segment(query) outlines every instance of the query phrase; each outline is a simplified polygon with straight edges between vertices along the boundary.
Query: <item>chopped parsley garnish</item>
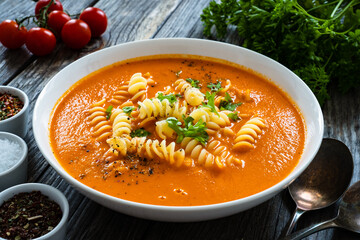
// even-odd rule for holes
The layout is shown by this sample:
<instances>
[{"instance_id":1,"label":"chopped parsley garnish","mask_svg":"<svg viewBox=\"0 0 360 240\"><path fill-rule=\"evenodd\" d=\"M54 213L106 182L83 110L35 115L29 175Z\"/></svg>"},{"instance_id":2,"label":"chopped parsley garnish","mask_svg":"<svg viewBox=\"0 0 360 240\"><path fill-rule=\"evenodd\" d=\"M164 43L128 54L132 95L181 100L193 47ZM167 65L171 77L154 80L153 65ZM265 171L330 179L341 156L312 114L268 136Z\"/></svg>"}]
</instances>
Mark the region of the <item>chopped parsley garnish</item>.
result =
<instances>
[{"instance_id":1,"label":"chopped parsley garnish","mask_svg":"<svg viewBox=\"0 0 360 240\"><path fill-rule=\"evenodd\" d=\"M180 70L176 72L175 74L179 79L179 77L182 72L182 70Z\"/></svg>"},{"instance_id":2,"label":"chopped parsley garnish","mask_svg":"<svg viewBox=\"0 0 360 240\"><path fill-rule=\"evenodd\" d=\"M202 106L205 107L209 108L211 112L213 112L217 114L219 117L219 114L216 109L214 101L215 101L216 92L212 93L207 91L205 95L206 100L207 98L207 103L203 103Z\"/></svg>"},{"instance_id":3,"label":"chopped parsley garnish","mask_svg":"<svg viewBox=\"0 0 360 240\"><path fill-rule=\"evenodd\" d=\"M222 90L223 88L221 86L221 82L219 81L218 80L216 84L212 83L210 83L206 86L213 92L218 92Z\"/></svg>"},{"instance_id":4,"label":"chopped parsley garnish","mask_svg":"<svg viewBox=\"0 0 360 240\"><path fill-rule=\"evenodd\" d=\"M111 105L106 109L105 114L106 112L106 119L110 119L112 108L113 110L113 106Z\"/></svg>"},{"instance_id":5,"label":"chopped parsley garnish","mask_svg":"<svg viewBox=\"0 0 360 240\"><path fill-rule=\"evenodd\" d=\"M182 124L178 119L174 117L170 117L166 119L167 122L169 127L173 129L177 134L178 136L176 140L177 143L180 143L185 137L189 137L195 139L201 143L201 144L205 145L208 140L209 136L207 132L206 133L207 126L206 128L206 123L204 122L200 119L197 123L193 123L194 119L190 116L186 117L183 114L184 123L184 127L182 127L181 128Z\"/></svg>"},{"instance_id":6,"label":"chopped parsley garnish","mask_svg":"<svg viewBox=\"0 0 360 240\"><path fill-rule=\"evenodd\" d=\"M200 84L199 80L196 80L191 78L187 78L186 81L190 83L192 87L199 88L200 90L199 82Z\"/></svg>"},{"instance_id":7,"label":"chopped parsley garnish","mask_svg":"<svg viewBox=\"0 0 360 240\"><path fill-rule=\"evenodd\" d=\"M157 98L161 101L164 101L162 100L167 99L170 103L171 104L175 103L176 101L177 103L177 99L175 95L173 94L164 95L162 92L160 92L157 94Z\"/></svg>"},{"instance_id":8,"label":"chopped parsley garnish","mask_svg":"<svg viewBox=\"0 0 360 240\"><path fill-rule=\"evenodd\" d=\"M243 103L239 102L241 103L233 103L233 102L229 94L226 91L225 95L225 99L220 101L220 102L219 106L220 110L226 110L233 111L239 106Z\"/></svg>"},{"instance_id":9,"label":"chopped parsley garnish","mask_svg":"<svg viewBox=\"0 0 360 240\"><path fill-rule=\"evenodd\" d=\"M146 137L150 135L151 135L151 133L147 131L143 128L139 128L141 129L138 129L131 131L130 135L132 138L137 137Z\"/></svg>"},{"instance_id":10,"label":"chopped parsley garnish","mask_svg":"<svg viewBox=\"0 0 360 240\"><path fill-rule=\"evenodd\" d=\"M184 96L180 94L175 94L175 96L179 98L183 98Z\"/></svg>"},{"instance_id":11,"label":"chopped parsley garnish","mask_svg":"<svg viewBox=\"0 0 360 240\"><path fill-rule=\"evenodd\" d=\"M235 112L229 113L227 116L234 121L240 120L240 116L239 118L238 113L236 110Z\"/></svg>"},{"instance_id":12,"label":"chopped parsley garnish","mask_svg":"<svg viewBox=\"0 0 360 240\"><path fill-rule=\"evenodd\" d=\"M123 112L127 114L129 116L131 116L132 111L135 109L133 106L127 106L122 108Z\"/></svg>"}]
</instances>

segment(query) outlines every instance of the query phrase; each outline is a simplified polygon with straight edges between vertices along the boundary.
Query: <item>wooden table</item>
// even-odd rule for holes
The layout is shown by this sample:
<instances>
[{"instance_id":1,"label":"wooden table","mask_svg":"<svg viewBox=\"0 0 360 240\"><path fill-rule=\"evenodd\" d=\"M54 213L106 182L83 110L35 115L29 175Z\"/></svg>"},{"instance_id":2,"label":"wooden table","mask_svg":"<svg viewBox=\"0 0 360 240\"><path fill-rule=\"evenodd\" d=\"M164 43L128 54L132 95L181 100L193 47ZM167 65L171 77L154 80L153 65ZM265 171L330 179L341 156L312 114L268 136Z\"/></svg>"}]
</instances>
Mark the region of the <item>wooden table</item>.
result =
<instances>
[{"instance_id":1,"label":"wooden table","mask_svg":"<svg viewBox=\"0 0 360 240\"><path fill-rule=\"evenodd\" d=\"M70 205L70 215L68 225L67 239L202 239L277 239L286 225L295 206L288 192L284 191L268 201L250 210L228 217L216 220L193 223L169 223L152 221L135 218L115 212L98 204L83 196L64 181L47 162L37 148L31 129L31 120L29 120L30 130L25 139L29 148L29 182L39 182L51 185L59 189L66 195ZM78 13L86 7L91 6L99 7L105 11L108 17L109 23L106 33L101 37L93 40L84 48L78 51L70 50L60 42L49 56L37 57L28 52L25 47L11 51L0 45L0 84L12 86L22 89L27 93L31 102L30 112L32 112L37 97L47 82L59 71L67 65L85 55L106 47L126 42L142 39L172 37L203 38L200 16L202 9L208 5L210 0L82 0L74 1L62 0L64 8L72 14ZM331 137L344 141L353 154L355 165L352 183L360 179L359 167L360 161L360 138L360 95L354 91L346 95L342 95L335 91L335 86L331 94L331 98L323 107L325 123L325 137ZM0 20L20 18L26 15L33 14L35 3L29 0L1 0L0 5ZM302 228L335 215L337 207L333 206L327 209L306 213L300 220L297 228ZM327 229L312 235L305 239L359 239L360 235L339 229ZM235 30L225 41L231 43L237 43Z\"/></svg>"}]
</instances>

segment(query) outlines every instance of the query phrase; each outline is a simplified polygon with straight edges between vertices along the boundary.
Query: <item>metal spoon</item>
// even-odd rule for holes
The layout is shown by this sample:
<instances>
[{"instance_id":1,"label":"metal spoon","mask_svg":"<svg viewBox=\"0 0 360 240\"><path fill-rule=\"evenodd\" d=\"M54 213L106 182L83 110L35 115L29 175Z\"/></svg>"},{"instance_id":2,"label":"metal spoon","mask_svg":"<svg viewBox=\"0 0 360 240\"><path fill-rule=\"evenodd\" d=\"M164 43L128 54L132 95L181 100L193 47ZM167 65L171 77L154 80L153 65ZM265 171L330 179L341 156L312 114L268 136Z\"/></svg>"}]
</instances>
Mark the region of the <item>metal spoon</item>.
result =
<instances>
[{"instance_id":1,"label":"metal spoon","mask_svg":"<svg viewBox=\"0 0 360 240\"><path fill-rule=\"evenodd\" d=\"M305 212L310 210L314 210L326 207L337 201L343 194L349 185L352 177L353 169L353 161L351 153L345 144L335 139L325 138L322 142L320 149L310 165L289 187L289 192L297 206L292 216L292 219L286 232L286 235L290 234L300 216Z\"/></svg>"},{"instance_id":2,"label":"metal spoon","mask_svg":"<svg viewBox=\"0 0 360 240\"><path fill-rule=\"evenodd\" d=\"M343 198L340 203L338 214L335 218L331 219L315 225L311 227L301 230L283 238L283 240L297 240L305 237L313 233L327 228L334 227L344 228L344 229L359 233L360 233L360 181L358 181L349 188L346 192Z\"/></svg>"}]
</instances>

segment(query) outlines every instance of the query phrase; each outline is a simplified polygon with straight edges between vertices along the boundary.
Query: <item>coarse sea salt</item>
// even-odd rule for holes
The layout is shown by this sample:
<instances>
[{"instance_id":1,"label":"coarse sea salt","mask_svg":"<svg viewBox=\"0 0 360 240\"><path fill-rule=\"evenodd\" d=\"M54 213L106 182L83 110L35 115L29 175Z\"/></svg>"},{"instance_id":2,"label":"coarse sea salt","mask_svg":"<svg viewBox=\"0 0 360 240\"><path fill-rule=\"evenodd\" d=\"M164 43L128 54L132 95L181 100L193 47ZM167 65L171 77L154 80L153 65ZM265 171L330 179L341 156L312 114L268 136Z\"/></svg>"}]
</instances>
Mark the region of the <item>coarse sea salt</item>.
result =
<instances>
[{"instance_id":1,"label":"coarse sea salt","mask_svg":"<svg viewBox=\"0 0 360 240\"><path fill-rule=\"evenodd\" d=\"M1 173L9 169L13 166L19 161L21 156L22 156L23 150L20 145L16 142L11 141L7 139L0 139L0 173Z\"/></svg>"}]
</instances>

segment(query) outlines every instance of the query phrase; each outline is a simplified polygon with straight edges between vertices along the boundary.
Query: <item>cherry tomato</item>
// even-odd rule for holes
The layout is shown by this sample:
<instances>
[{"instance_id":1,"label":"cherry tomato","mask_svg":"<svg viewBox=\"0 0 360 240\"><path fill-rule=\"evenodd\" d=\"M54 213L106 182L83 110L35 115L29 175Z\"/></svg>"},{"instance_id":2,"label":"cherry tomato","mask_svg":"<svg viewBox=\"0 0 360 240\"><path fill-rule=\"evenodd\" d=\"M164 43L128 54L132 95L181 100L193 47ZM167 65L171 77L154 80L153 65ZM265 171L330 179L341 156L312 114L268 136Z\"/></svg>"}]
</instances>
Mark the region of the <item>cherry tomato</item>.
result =
<instances>
[{"instance_id":1,"label":"cherry tomato","mask_svg":"<svg viewBox=\"0 0 360 240\"><path fill-rule=\"evenodd\" d=\"M39 14L40 16L41 9L45 7L49 4L51 0L40 0L36 3L35 10L35 15L38 19ZM54 2L49 8L47 12L48 13L49 13L55 10L63 11L63 7L60 1L59 0L55 0Z\"/></svg>"},{"instance_id":2,"label":"cherry tomato","mask_svg":"<svg viewBox=\"0 0 360 240\"><path fill-rule=\"evenodd\" d=\"M73 49L79 49L83 47L90 41L91 37L91 31L89 26L83 21L79 19L72 19L67 22L63 27L61 33L61 37L64 43L69 47Z\"/></svg>"},{"instance_id":3,"label":"cherry tomato","mask_svg":"<svg viewBox=\"0 0 360 240\"><path fill-rule=\"evenodd\" d=\"M91 30L91 33L92 37L97 37L103 34L105 31L107 27L107 17L105 13L101 9L93 7L88 7L81 13L79 19L80 19L86 22L89 26Z\"/></svg>"},{"instance_id":4,"label":"cherry tomato","mask_svg":"<svg viewBox=\"0 0 360 240\"><path fill-rule=\"evenodd\" d=\"M47 23L49 28L56 34L61 34L61 31L65 23L71 19L69 15L62 11L54 10L56 11L52 11L48 16L48 20Z\"/></svg>"},{"instance_id":5,"label":"cherry tomato","mask_svg":"<svg viewBox=\"0 0 360 240\"><path fill-rule=\"evenodd\" d=\"M35 55L39 56L43 56L48 54L52 52L55 47L56 43L56 39L54 34L49 30L44 28L36 27L34 27L28 31L26 39L26 46L30 52L31 52Z\"/></svg>"},{"instance_id":6,"label":"cherry tomato","mask_svg":"<svg viewBox=\"0 0 360 240\"><path fill-rule=\"evenodd\" d=\"M12 49L16 49L21 47L25 42L27 31L25 27L21 27L20 30L18 25L15 21L11 20L4 20L0 25L0 42L7 48Z\"/></svg>"}]
</instances>

